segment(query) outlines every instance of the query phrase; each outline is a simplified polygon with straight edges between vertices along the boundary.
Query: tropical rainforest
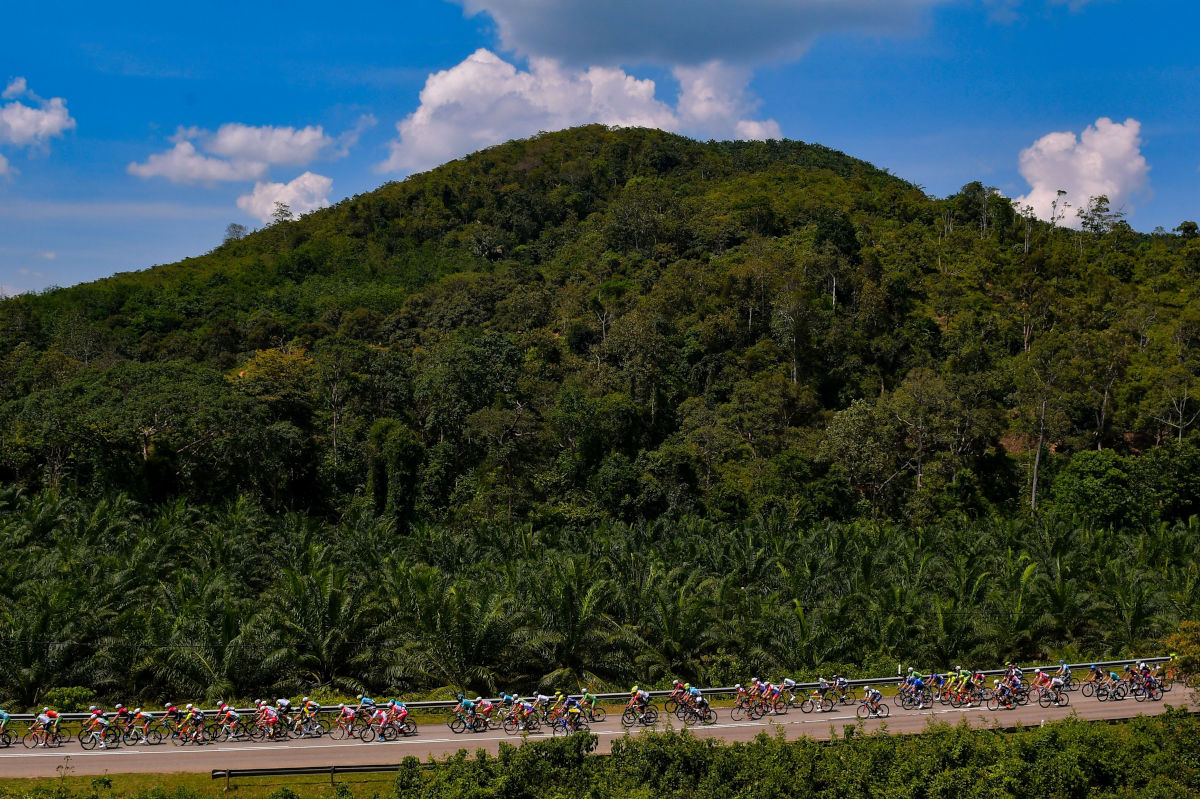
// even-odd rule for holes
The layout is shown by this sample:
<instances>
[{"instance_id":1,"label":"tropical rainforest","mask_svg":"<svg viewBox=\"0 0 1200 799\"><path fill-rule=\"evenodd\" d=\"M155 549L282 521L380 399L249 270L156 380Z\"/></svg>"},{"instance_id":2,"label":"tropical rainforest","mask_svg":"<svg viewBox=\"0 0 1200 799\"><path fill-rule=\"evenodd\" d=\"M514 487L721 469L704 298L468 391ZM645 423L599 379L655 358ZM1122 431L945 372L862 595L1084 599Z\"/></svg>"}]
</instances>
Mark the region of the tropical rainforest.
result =
<instances>
[{"instance_id":1,"label":"tropical rainforest","mask_svg":"<svg viewBox=\"0 0 1200 799\"><path fill-rule=\"evenodd\" d=\"M72 689L119 697L248 697L269 691L409 691L603 687L684 677L708 683L836 667L864 671L901 661L927 666L1052 654L1098 655L1142 651L1200 612L1200 236L1195 222L1139 233L1101 196L1076 209L1061 198L1047 221L976 181L946 199L831 148L791 141L702 143L659 131L588 126L503 144L301 217L243 235L236 225L212 252L177 263L0 301L0 700L26 706Z\"/></svg>"}]
</instances>

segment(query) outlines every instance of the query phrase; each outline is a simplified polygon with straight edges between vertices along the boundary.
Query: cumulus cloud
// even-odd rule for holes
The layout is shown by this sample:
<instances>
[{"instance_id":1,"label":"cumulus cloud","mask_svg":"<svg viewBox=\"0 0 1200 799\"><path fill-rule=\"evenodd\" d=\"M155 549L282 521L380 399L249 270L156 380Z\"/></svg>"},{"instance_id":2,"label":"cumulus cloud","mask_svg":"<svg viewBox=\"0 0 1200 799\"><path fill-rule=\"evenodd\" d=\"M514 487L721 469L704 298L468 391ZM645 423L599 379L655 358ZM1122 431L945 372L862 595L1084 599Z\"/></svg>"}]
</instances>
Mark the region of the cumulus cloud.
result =
<instances>
[{"instance_id":1,"label":"cumulus cloud","mask_svg":"<svg viewBox=\"0 0 1200 799\"><path fill-rule=\"evenodd\" d=\"M332 187L332 179L307 171L288 183L268 182L257 182L251 193L238 197L237 206L248 214L263 222L271 220L277 202L286 203L294 215L300 215L330 205L328 197Z\"/></svg>"},{"instance_id":2,"label":"cumulus cloud","mask_svg":"<svg viewBox=\"0 0 1200 799\"><path fill-rule=\"evenodd\" d=\"M682 66L674 68L673 73L679 82L681 90L677 107L682 128L724 137L733 135L738 138L753 139L781 138L779 127L775 120L755 121L744 118L756 109L760 103L747 92L752 73L748 68L728 65L717 60L698 66Z\"/></svg>"},{"instance_id":3,"label":"cumulus cloud","mask_svg":"<svg viewBox=\"0 0 1200 799\"><path fill-rule=\"evenodd\" d=\"M487 14L494 20L503 47L523 55L549 57L572 65L647 63L696 66L715 60L745 64L800 57L821 34L845 32L885 35L915 31L929 9L950 0L738 0L607 0L457 0L468 15Z\"/></svg>"},{"instance_id":4,"label":"cumulus cloud","mask_svg":"<svg viewBox=\"0 0 1200 799\"><path fill-rule=\"evenodd\" d=\"M29 91L24 78L17 78L9 83L1 96L13 101L0 106L0 142L20 146L44 144L48 139L62 135L65 131L75 128L77 122L69 115L64 98L56 97L48 100L40 98ZM15 101L17 97L27 96L33 100L35 106Z\"/></svg>"},{"instance_id":5,"label":"cumulus cloud","mask_svg":"<svg viewBox=\"0 0 1200 799\"><path fill-rule=\"evenodd\" d=\"M1090 198L1105 195L1113 208L1120 207L1146 186L1149 167L1141 153L1140 122L1131 118L1118 124L1107 118L1101 118L1078 135L1069 131L1048 133L1020 153L1019 171L1031 187L1030 192L1014 201L1020 206L1031 206L1039 218L1049 219L1052 212L1051 205L1057 198L1059 189L1067 191L1065 198L1074 208L1084 207ZM1068 224L1078 224L1073 214L1068 214L1064 222Z\"/></svg>"},{"instance_id":6,"label":"cumulus cloud","mask_svg":"<svg viewBox=\"0 0 1200 799\"><path fill-rule=\"evenodd\" d=\"M657 98L655 81L635 78L619 68L593 66L583 70L570 69L551 59L533 58L528 70L522 70L488 50L480 49L456 66L430 75L421 93L419 107L397 125L398 137L390 143L390 156L379 167L381 171L408 171L426 168L459 155L517 137L593 122L615 125L694 130L715 135L733 135L738 131L739 115L755 105L745 92L749 71L737 67L729 77L722 74L725 67L718 63L680 70L682 91L678 110ZM771 121L743 126L742 132L778 136L778 125Z\"/></svg>"},{"instance_id":7,"label":"cumulus cloud","mask_svg":"<svg viewBox=\"0 0 1200 799\"><path fill-rule=\"evenodd\" d=\"M17 77L9 82L0 97L3 99L15 99L24 95L27 91L27 83L25 77Z\"/></svg>"},{"instance_id":8,"label":"cumulus cloud","mask_svg":"<svg viewBox=\"0 0 1200 799\"><path fill-rule=\"evenodd\" d=\"M208 152L237 161L246 161L270 164L304 165L316 159L321 150L333 144L333 139L324 132L321 126L309 126L298 129L288 126L251 126L239 123L227 123L220 126L204 146Z\"/></svg>"},{"instance_id":9,"label":"cumulus cloud","mask_svg":"<svg viewBox=\"0 0 1200 799\"><path fill-rule=\"evenodd\" d=\"M6 158L0 153L0 177L8 176L13 172Z\"/></svg>"},{"instance_id":10,"label":"cumulus cloud","mask_svg":"<svg viewBox=\"0 0 1200 799\"><path fill-rule=\"evenodd\" d=\"M336 138L329 136L320 125L298 128L287 126L252 126L239 123L224 123L215 132L197 127L180 127L169 140L175 144L170 150L150 155L144 163L130 163L127 168L128 173L145 178L162 177L176 183L209 183L254 180L264 177L271 165L304 166L323 156L334 158L345 156L368 124L374 124L374 117L362 117L354 128Z\"/></svg>"},{"instance_id":11,"label":"cumulus cloud","mask_svg":"<svg viewBox=\"0 0 1200 799\"><path fill-rule=\"evenodd\" d=\"M143 163L130 163L127 168L128 173L142 178L163 177L173 183L208 183L251 180L263 176L268 168L266 163L254 161L232 161L206 156L198 152L191 141L178 141L173 148L162 153L153 154Z\"/></svg>"}]
</instances>

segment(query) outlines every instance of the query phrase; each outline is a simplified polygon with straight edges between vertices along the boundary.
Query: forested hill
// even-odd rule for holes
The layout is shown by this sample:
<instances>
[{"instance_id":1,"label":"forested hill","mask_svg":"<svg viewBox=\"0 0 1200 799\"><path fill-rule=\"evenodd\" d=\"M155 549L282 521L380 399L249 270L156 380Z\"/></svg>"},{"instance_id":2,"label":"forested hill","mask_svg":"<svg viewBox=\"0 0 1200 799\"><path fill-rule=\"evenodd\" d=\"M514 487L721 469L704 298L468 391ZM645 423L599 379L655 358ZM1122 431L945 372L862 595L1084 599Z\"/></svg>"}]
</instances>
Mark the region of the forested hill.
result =
<instances>
[{"instance_id":1,"label":"forested hill","mask_svg":"<svg viewBox=\"0 0 1200 799\"><path fill-rule=\"evenodd\" d=\"M1199 452L1192 442L1200 409L1200 243L1194 225L1139 235L1100 200L1083 209L1081 230L1038 222L977 182L944 200L843 153L799 142L701 143L657 131L589 126L500 145L301 218L276 224L184 262L0 303L0 481L33 493L49 487L94 497L120 491L139 501L221 504L242 495L272 510L337 516L357 497L402 526L416 520L459 526L518 520L540 526L701 514L718 521L771 512L799 520L877 515L919 520L1050 506L1118 525L1184 518L1197 510Z\"/></svg>"}]
</instances>

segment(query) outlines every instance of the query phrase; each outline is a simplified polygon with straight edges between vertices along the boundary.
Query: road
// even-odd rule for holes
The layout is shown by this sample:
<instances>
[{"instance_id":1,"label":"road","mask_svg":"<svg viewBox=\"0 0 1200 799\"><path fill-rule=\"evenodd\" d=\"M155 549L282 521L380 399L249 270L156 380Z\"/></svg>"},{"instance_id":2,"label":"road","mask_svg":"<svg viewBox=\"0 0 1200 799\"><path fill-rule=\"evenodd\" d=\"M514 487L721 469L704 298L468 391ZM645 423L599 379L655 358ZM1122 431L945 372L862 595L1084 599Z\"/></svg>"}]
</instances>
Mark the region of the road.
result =
<instances>
[{"instance_id":1,"label":"road","mask_svg":"<svg viewBox=\"0 0 1200 799\"><path fill-rule=\"evenodd\" d=\"M0 778L59 776L59 766L68 765L70 775L137 773L205 773L215 769L225 769L394 763L409 755L423 759L443 758L461 749L497 751L501 742L520 744L522 738L498 731L455 735L443 724L425 724L417 736L393 742L364 744L358 741L336 741L326 738L275 743L220 744L180 747L168 745L85 752L75 742L56 750L0 749ZM972 726L1036 725L1075 714L1084 719L1120 719L1162 713L1163 702L1101 702L1075 694L1069 707L1043 709L1034 704L1009 711L990 712L982 708L957 710L939 705L928 711L904 711L895 706L886 722L865 721L867 733L886 723L889 733L920 733L931 721L956 724L965 718ZM789 714L755 721L731 722L727 708L719 708L721 719L714 725L691 730L698 737L717 737L729 742L750 740L760 733L782 730L789 739L804 737L827 739L857 722L852 705L826 713L802 714L794 709ZM598 752L609 752L614 739L627 734L614 713L605 723L592 726L599 739ZM1168 695L1168 701L1182 702L1183 695Z\"/></svg>"}]
</instances>

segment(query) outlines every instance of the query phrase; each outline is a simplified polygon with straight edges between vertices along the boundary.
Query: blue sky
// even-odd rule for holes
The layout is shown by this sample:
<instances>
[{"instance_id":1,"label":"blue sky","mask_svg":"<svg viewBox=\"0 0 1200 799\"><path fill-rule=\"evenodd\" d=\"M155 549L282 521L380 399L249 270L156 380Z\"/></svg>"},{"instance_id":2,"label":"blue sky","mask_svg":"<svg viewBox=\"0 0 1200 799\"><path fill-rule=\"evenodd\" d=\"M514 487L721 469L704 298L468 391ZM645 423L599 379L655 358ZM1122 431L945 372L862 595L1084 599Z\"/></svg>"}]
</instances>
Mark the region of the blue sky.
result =
<instances>
[{"instance_id":1,"label":"blue sky","mask_svg":"<svg viewBox=\"0 0 1200 799\"><path fill-rule=\"evenodd\" d=\"M1140 231L1200 218L1200 7L1196 3L1113 0L614 0L487 0L315 3L177 5L65 3L7 8L0 41L0 291L5 294L79 282L202 253L219 243L227 223L261 226L277 198L304 212L504 139L591 121L659 126L704 138L784 136L824 144L865 158L942 196L977 178L1047 214L1048 197L1063 187L1077 205L1093 194L1108 193Z\"/></svg>"}]
</instances>

